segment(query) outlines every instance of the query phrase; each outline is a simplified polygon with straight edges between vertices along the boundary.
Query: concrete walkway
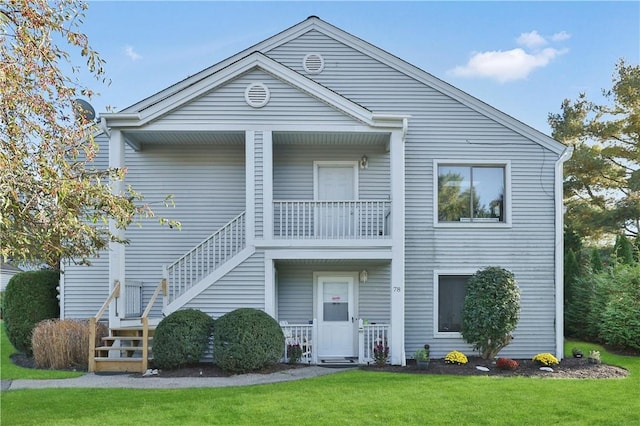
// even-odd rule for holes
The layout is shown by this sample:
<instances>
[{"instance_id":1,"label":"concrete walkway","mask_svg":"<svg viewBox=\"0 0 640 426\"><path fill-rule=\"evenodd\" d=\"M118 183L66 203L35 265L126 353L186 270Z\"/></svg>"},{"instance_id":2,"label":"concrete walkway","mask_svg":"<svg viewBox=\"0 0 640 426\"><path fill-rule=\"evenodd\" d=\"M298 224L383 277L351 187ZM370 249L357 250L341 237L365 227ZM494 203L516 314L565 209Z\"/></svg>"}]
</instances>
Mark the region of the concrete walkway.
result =
<instances>
[{"instance_id":1,"label":"concrete walkway","mask_svg":"<svg viewBox=\"0 0 640 426\"><path fill-rule=\"evenodd\" d=\"M331 374L347 370L343 368L331 368L312 366L304 368L292 369L269 374L245 374L228 377L198 377L164 378L160 375L147 377L134 377L128 374L108 374L108 375L89 373L81 377L66 379L40 380L25 380L1 381L1 391L25 389L62 388L116 388L149 389L198 388L206 388L240 386L274 383L304 379Z\"/></svg>"}]
</instances>

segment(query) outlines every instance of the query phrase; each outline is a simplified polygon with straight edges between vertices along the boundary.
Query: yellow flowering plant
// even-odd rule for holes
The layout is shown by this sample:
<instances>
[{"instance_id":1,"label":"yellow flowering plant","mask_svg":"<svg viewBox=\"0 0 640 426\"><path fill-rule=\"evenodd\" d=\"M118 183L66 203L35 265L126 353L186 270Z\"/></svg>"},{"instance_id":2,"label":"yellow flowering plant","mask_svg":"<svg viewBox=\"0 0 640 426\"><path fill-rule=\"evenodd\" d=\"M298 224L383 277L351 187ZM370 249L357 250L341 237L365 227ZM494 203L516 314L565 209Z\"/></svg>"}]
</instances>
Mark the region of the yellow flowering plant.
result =
<instances>
[{"instance_id":1,"label":"yellow flowering plant","mask_svg":"<svg viewBox=\"0 0 640 426\"><path fill-rule=\"evenodd\" d=\"M458 351L455 350L450 352L446 355L444 359L445 363L449 364L453 364L462 365L466 364L468 361L467 357L462 353Z\"/></svg>"},{"instance_id":2,"label":"yellow flowering plant","mask_svg":"<svg viewBox=\"0 0 640 426\"><path fill-rule=\"evenodd\" d=\"M531 359L535 362L543 366L549 366L558 365L559 363L558 359L556 357L549 353L541 353L536 355Z\"/></svg>"}]
</instances>

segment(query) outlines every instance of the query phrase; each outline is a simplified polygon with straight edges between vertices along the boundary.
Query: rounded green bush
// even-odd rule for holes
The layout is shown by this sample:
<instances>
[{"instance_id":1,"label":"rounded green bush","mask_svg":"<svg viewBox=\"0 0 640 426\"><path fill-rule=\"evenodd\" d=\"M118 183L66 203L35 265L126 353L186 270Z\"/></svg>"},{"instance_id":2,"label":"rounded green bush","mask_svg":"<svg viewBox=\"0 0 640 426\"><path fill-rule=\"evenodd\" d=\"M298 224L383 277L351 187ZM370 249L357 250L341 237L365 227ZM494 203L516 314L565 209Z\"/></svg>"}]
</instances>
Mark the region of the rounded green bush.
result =
<instances>
[{"instance_id":1,"label":"rounded green bush","mask_svg":"<svg viewBox=\"0 0 640 426\"><path fill-rule=\"evenodd\" d=\"M219 367L226 371L234 373L245 373L262 369L278 362L282 358L284 347L284 335L277 321L263 311L249 308L240 308L228 313L217 319L214 325L214 360Z\"/></svg>"},{"instance_id":2,"label":"rounded green bush","mask_svg":"<svg viewBox=\"0 0 640 426\"><path fill-rule=\"evenodd\" d=\"M156 328L153 338L152 349L154 364L157 368L163 368L167 369L176 368L191 364L198 363L206 351L208 346L214 321L210 316L203 312L195 309L187 309L174 312L162 319Z\"/></svg>"},{"instance_id":3,"label":"rounded green bush","mask_svg":"<svg viewBox=\"0 0 640 426\"><path fill-rule=\"evenodd\" d=\"M505 269L497 267L489 267L476 273L469 279L464 301L461 333L465 341L473 345L475 350L479 351L482 359L493 359L499 351L510 343L512 339L511 333L518 323L520 306L519 290L513 274Z\"/></svg>"},{"instance_id":4,"label":"rounded green bush","mask_svg":"<svg viewBox=\"0 0 640 426\"><path fill-rule=\"evenodd\" d=\"M43 270L39 271L31 271L19 273L13 276L8 283L5 291L4 302L3 319L7 336L15 349L28 355L32 355L31 337L33 330L38 322L47 319L58 318L60 314L56 288L59 284L59 272L51 270Z\"/></svg>"}]
</instances>

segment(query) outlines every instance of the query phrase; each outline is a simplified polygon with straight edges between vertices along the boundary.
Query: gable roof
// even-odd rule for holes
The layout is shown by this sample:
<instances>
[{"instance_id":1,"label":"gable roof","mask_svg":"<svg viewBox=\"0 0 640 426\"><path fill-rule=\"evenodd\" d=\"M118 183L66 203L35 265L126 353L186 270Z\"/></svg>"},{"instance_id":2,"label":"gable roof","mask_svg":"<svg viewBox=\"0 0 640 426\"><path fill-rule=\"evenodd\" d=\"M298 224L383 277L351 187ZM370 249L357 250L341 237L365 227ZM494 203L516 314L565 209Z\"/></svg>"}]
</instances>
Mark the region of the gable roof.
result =
<instances>
[{"instance_id":1,"label":"gable roof","mask_svg":"<svg viewBox=\"0 0 640 426\"><path fill-rule=\"evenodd\" d=\"M550 150L558 154L562 153L567 147L554 139L440 79L417 67L385 51L314 16L311 16L305 20L271 37L169 87L121 111L121 114L143 111L163 102L174 95L199 83L254 52L260 52L265 53L312 30L318 31L350 47L363 53L459 102L477 112L495 121ZM300 75L290 70L293 74Z\"/></svg>"},{"instance_id":2,"label":"gable roof","mask_svg":"<svg viewBox=\"0 0 640 426\"><path fill-rule=\"evenodd\" d=\"M397 115L379 115L283 65L259 52L254 52L221 68L217 67L215 72L207 73L198 79L188 79L181 83L179 90L166 90L158 94L165 94L154 102L140 102L137 108L130 107L118 113L108 113L100 115L112 126L123 128L138 128L174 110L187 103L253 69L259 69L266 72L345 114L355 120L372 127L402 127L405 116Z\"/></svg>"}]
</instances>

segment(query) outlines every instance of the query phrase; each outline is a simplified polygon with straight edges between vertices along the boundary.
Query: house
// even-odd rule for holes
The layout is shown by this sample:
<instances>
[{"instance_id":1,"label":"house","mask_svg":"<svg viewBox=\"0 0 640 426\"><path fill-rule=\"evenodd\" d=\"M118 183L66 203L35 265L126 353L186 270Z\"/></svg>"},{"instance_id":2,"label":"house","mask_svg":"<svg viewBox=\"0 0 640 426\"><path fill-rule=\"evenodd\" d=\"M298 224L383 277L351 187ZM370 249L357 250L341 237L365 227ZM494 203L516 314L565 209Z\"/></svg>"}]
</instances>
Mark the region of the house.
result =
<instances>
[{"instance_id":1,"label":"house","mask_svg":"<svg viewBox=\"0 0 640 426\"><path fill-rule=\"evenodd\" d=\"M9 263L0 260L0 292L5 291L7 285L10 279L15 275L23 271L20 268L16 267Z\"/></svg>"},{"instance_id":2,"label":"house","mask_svg":"<svg viewBox=\"0 0 640 426\"><path fill-rule=\"evenodd\" d=\"M521 317L512 342L500 355L521 358L547 351L563 356L562 166L571 153L564 145L383 50L313 16L292 27L119 112L102 114L102 165L128 168L126 181L153 203L173 193L175 209L155 211L183 223L180 232L148 220L121 233L131 244L115 244L90 267L66 265L61 283L61 315L66 318L88 318L103 308L114 336L142 321L152 325L168 313L184 308L198 308L216 318L240 306L262 309L279 321L289 342L301 343L308 363L371 362L374 343L387 342L392 364L404 365L416 349L429 342L432 357L441 357L453 349L473 353L459 333L466 279L485 266L501 266L514 273L521 289ZM102 348L101 356L115 358L134 352Z\"/></svg>"}]
</instances>

